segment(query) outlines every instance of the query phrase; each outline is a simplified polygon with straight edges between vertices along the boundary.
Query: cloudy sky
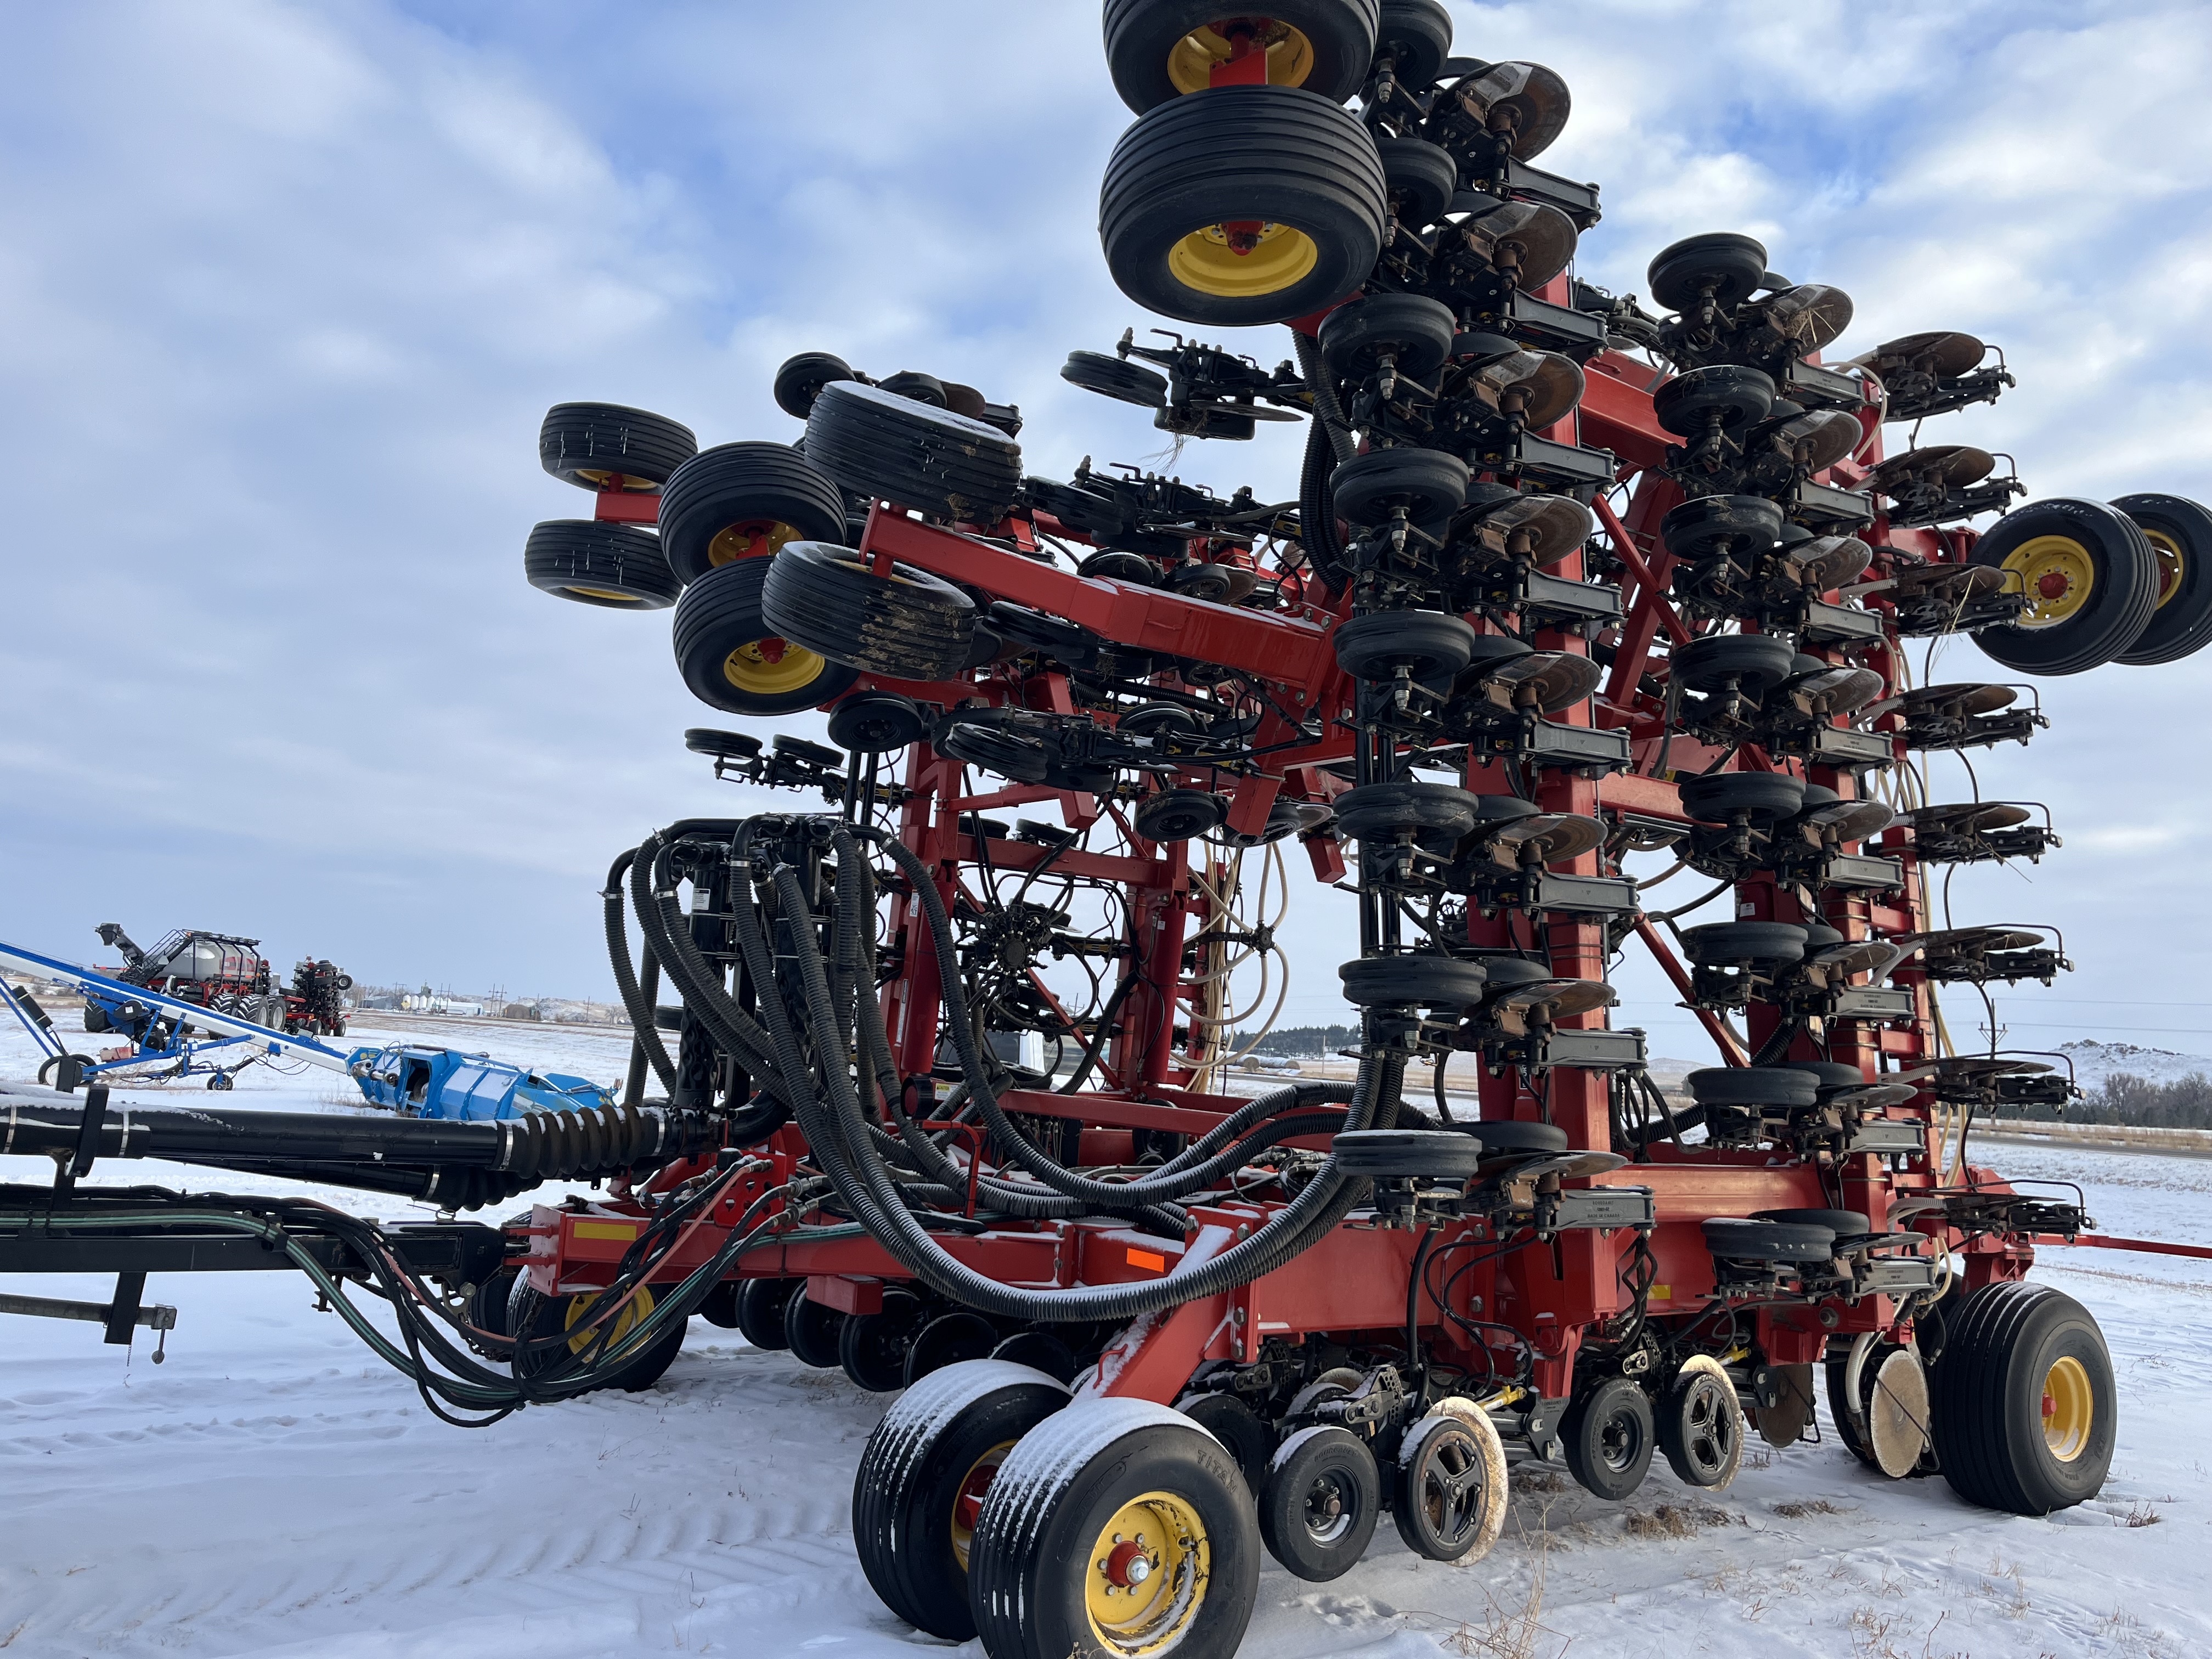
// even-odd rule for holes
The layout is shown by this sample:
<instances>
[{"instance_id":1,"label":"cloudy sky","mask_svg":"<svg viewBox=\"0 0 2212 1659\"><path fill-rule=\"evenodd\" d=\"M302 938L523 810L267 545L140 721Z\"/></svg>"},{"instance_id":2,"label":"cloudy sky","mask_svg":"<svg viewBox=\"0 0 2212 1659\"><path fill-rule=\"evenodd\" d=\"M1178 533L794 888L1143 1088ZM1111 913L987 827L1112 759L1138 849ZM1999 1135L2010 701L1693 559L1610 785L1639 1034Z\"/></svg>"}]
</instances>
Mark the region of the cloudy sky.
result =
<instances>
[{"instance_id":1,"label":"cloudy sky","mask_svg":"<svg viewBox=\"0 0 2212 1659\"><path fill-rule=\"evenodd\" d=\"M143 938L182 923L261 934L276 958L331 954L362 978L605 995L593 899L610 856L659 822L738 805L679 744L702 714L672 672L665 613L628 617L550 600L520 580L527 527L587 504L536 466L536 425L553 401L604 398L667 412L710 441L796 435L768 395L773 367L793 349L833 349L872 374L922 368L1022 405L1031 471L1158 456L1142 415L1065 386L1060 359L1147 323L1106 278L1093 228L1097 174L1127 116L1105 77L1093 7L979 0L698 3L97 3L9 7L0 108L0 441L12 456L10 530L0 542L0 939L88 956L93 923L118 919ZM1606 217L1583 241L1581 275L1630 291L1664 242L1711 228L1753 232L1790 276L1842 284L1858 302L1844 353L1922 327L1966 328L2002 344L2022 385L1997 405L1948 416L1927 437L2008 452L2037 495L2160 489L2212 499L2212 38L2202 4L1552 3L1454 9L1461 52L1549 63L1574 88L1575 116L1544 166L1603 185ZM2206 965L2209 657L2044 683L2051 732L1977 764L1984 794L2049 801L2069 845L2039 870L1960 878L1957 917L2059 924L2081 972L2003 1006L2021 1046L2093 1035L2212 1053ZM1296 428L1186 452L1184 477L1289 493ZM1329 908L1317 893L1295 930L1297 1019L1337 1018ZM1632 967L1624 1016L1683 1053L1686 1021ZM1963 642L1938 655L1939 678L2003 678ZM1288 336L1223 337L1272 364ZM1965 771L1939 761L1938 794L1966 798Z\"/></svg>"}]
</instances>

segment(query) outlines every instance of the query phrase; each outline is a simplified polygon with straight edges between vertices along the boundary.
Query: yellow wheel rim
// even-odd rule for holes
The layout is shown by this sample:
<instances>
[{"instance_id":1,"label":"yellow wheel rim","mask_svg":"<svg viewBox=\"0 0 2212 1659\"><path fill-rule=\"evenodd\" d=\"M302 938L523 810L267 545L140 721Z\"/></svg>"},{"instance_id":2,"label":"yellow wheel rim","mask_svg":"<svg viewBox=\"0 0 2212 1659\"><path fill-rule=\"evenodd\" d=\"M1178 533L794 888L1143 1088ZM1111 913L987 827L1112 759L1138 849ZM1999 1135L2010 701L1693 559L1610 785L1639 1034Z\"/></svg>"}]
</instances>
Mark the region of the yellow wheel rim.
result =
<instances>
[{"instance_id":1,"label":"yellow wheel rim","mask_svg":"<svg viewBox=\"0 0 2212 1659\"><path fill-rule=\"evenodd\" d=\"M2094 1419L2094 1390L2087 1370L2078 1359L2069 1356L2059 1358L2047 1371L2041 1395L2041 1423L2045 1443L2052 1455L2062 1463L2078 1460L2087 1447Z\"/></svg>"},{"instance_id":2,"label":"yellow wheel rim","mask_svg":"<svg viewBox=\"0 0 2212 1659\"><path fill-rule=\"evenodd\" d=\"M657 491L660 486L654 482L611 471L578 468L574 476L601 490L637 493Z\"/></svg>"},{"instance_id":3,"label":"yellow wheel rim","mask_svg":"<svg viewBox=\"0 0 2212 1659\"><path fill-rule=\"evenodd\" d=\"M1182 94L1188 94L1209 88L1212 67L1229 59L1236 48L1231 40L1211 24L1188 33L1170 50L1168 64L1169 77ZM1294 87L1304 85L1315 69L1315 54L1311 41L1300 31L1279 21L1255 19L1261 24L1252 38L1254 44L1265 49L1267 84Z\"/></svg>"},{"instance_id":4,"label":"yellow wheel rim","mask_svg":"<svg viewBox=\"0 0 2212 1659\"><path fill-rule=\"evenodd\" d=\"M571 1333L567 1344L570 1352L581 1357L599 1341L602 1328L596 1326L579 1329L600 1297L599 1292L586 1292L570 1297L564 1315L563 1329ZM606 1346L609 1351L621 1343L653 1310L655 1301L649 1289L641 1286L615 1316Z\"/></svg>"},{"instance_id":5,"label":"yellow wheel rim","mask_svg":"<svg viewBox=\"0 0 2212 1659\"><path fill-rule=\"evenodd\" d=\"M639 605L644 603L637 595L571 584L563 587L562 592L585 598L623 605Z\"/></svg>"},{"instance_id":6,"label":"yellow wheel rim","mask_svg":"<svg viewBox=\"0 0 2212 1659\"><path fill-rule=\"evenodd\" d=\"M718 567L757 555L771 554L789 542L805 539L797 528L780 520L748 520L727 526L717 533L708 544L709 565Z\"/></svg>"},{"instance_id":7,"label":"yellow wheel rim","mask_svg":"<svg viewBox=\"0 0 2212 1659\"><path fill-rule=\"evenodd\" d=\"M1304 233L1287 225L1269 222L1261 225L1256 244L1241 253L1231 243L1230 233L1220 224L1208 226L1186 235L1170 250L1168 262L1172 275L1187 287L1218 297L1249 297L1279 292L1303 279L1317 264L1318 248Z\"/></svg>"},{"instance_id":8,"label":"yellow wheel rim","mask_svg":"<svg viewBox=\"0 0 2212 1659\"><path fill-rule=\"evenodd\" d=\"M739 690L760 696L779 696L800 690L819 678L826 667L825 658L802 647L783 642L781 655L773 660L765 653L766 640L744 644L728 654L724 664L724 675L728 683Z\"/></svg>"},{"instance_id":9,"label":"yellow wheel rim","mask_svg":"<svg viewBox=\"0 0 2212 1659\"><path fill-rule=\"evenodd\" d=\"M955 1559L963 1571L968 1571L975 1524L980 1514L982 1499L998 1469L1016 1443L1009 1439L989 1449L967 1471L956 1494L951 1522L951 1541Z\"/></svg>"},{"instance_id":10,"label":"yellow wheel rim","mask_svg":"<svg viewBox=\"0 0 2212 1659\"><path fill-rule=\"evenodd\" d=\"M1103 1649L1118 1655L1139 1656L1160 1651L1187 1633L1203 1604L1210 1574L1210 1546L1204 1523L1194 1507L1179 1495L1154 1490L1133 1499L1119 1509L1098 1534L1085 1565L1086 1609L1094 1636Z\"/></svg>"},{"instance_id":11,"label":"yellow wheel rim","mask_svg":"<svg viewBox=\"0 0 2212 1659\"><path fill-rule=\"evenodd\" d=\"M2087 603L2096 585L2094 563L2085 545L2070 537L2047 535L2030 538L2005 558L2002 568L2018 574L2029 603L2018 624L2028 629L2051 626L2075 617Z\"/></svg>"},{"instance_id":12,"label":"yellow wheel rim","mask_svg":"<svg viewBox=\"0 0 2212 1659\"><path fill-rule=\"evenodd\" d=\"M2145 527L2143 532L2150 544L2158 563L2160 582L2158 607L2161 608L2171 600L2180 587L2185 572L2184 555L2178 543L2166 532Z\"/></svg>"}]
</instances>

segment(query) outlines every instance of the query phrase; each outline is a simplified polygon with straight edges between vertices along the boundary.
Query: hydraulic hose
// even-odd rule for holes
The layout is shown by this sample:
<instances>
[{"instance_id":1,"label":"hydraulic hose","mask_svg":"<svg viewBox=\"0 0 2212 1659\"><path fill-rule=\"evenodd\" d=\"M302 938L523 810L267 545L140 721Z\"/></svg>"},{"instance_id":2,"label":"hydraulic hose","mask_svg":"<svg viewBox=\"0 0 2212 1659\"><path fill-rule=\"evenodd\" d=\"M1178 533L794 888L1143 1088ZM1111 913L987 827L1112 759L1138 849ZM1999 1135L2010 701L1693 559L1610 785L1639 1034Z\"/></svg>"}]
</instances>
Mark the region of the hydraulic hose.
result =
<instances>
[{"instance_id":1,"label":"hydraulic hose","mask_svg":"<svg viewBox=\"0 0 2212 1659\"><path fill-rule=\"evenodd\" d=\"M635 848L620 854L612 865L602 895L605 933L611 969L620 997L641 1048L664 1089L673 1091L676 1078L675 1068L660 1038L655 1021L655 1011L644 994L633 969L624 917L624 896L623 878L637 855Z\"/></svg>"}]
</instances>

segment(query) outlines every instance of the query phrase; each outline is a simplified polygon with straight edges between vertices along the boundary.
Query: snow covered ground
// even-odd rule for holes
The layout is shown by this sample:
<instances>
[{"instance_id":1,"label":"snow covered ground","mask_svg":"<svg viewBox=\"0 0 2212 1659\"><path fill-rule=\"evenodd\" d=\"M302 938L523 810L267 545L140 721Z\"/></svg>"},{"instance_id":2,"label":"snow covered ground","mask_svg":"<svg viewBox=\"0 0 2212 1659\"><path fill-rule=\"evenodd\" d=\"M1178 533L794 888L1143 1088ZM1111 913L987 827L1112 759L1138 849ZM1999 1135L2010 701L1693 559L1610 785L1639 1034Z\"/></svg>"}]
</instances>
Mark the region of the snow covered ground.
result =
<instances>
[{"instance_id":1,"label":"snow covered ground","mask_svg":"<svg viewBox=\"0 0 2212 1659\"><path fill-rule=\"evenodd\" d=\"M564 1659L603 1655L904 1656L946 1645L904 1628L875 1601L852 1557L848 1511L853 1465L888 1401L696 1321L687 1348L658 1389L536 1409L474 1433L441 1425L289 1273L156 1277L147 1293L182 1310L161 1368L79 1324L0 1318L0 1648L15 1655L318 1655L357 1659ZM1513 1526L1486 1560L1449 1567L1412 1557L1386 1526L1359 1569L1317 1588L1267 1565L1245 1653L1253 1656L1668 1656L2182 1659L2212 1652L2212 1264L2089 1250L2049 1250L2036 1273L2090 1306L2114 1350L2124 1413L2112 1480L2100 1501L2045 1521L1969 1510L1939 1480L1884 1483L1831 1443L1759 1457L1717 1498L1689 1492L1661 1468L1627 1504L1598 1503L1556 1471L1520 1469ZM2011 1146L1991 1154L2013 1174L2080 1181L2105 1231L2212 1244L2212 1163ZM465 1046L611 1080L627 1050L618 1034L487 1026ZM328 1073L283 1079L257 1067L226 1104L342 1108L351 1085ZM0 1289L105 1300L106 1281L12 1278ZM0 1032L0 1078L30 1075L31 1048L13 1027ZM130 1164L92 1179L190 1181L173 1166ZM0 1179L46 1179L50 1164L0 1159ZM404 1215L398 1201L343 1194L357 1211ZM131 1092L147 1103L191 1097L183 1087Z\"/></svg>"}]
</instances>

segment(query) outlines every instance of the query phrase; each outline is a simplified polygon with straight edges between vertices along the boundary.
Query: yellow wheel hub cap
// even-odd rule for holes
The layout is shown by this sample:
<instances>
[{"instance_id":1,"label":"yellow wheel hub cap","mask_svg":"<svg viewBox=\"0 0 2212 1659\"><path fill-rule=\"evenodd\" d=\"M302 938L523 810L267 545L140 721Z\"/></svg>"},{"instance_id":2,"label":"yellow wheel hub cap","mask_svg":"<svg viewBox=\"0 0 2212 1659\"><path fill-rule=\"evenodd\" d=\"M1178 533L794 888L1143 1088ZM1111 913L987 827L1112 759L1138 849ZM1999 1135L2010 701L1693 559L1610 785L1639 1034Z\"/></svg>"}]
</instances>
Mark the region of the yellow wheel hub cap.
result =
<instances>
[{"instance_id":1,"label":"yellow wheel hub cap","mask_svg":"<svg viewBox=\"0 0 2212 1659\"><path fill-rule=\"evenodd\" d=\"M2160 582L2158 605L2160 609L2172 599L2180 586L2185 572L2184 556L2178 543L2166 532L2145 528L2144 534L2151 545L2158 564Z\"/></svg>"},{"instance_id":2,"label":"yellow wheel hub cap","mask_svg":"<svg viewBox=\"0 0 2212 1659\"><path fill-rule=\"evenodd\" d=\"M1298 29L1273 20L1254 19L1259 26L1250 36L1250 45L1265 50L1268 84L1295 87L1303 85L1312 72L1316 58L1310 40ZM1231 58L1236 44L1216 25L1208 25L1185 35L1170 52L1168 68L1170 78L1182 94L1188 94L1209 88L1212 67Z\"/></svg>"},{"instance_id":3,"label":"yellow wheel hub cap","mask_svg":"<svg viewBox=\"0 0 2212 1659\"><path fill-rule=\"evenodd\" d=\"M563 1329L571 1333L567 1346L572 1353L581 1357L599 1340L603 1327L594 1325L581 1328L599 1297L599 1291L578 1294L570 1298L564 1314ZM652 1312L655 1301L649 1289L641 1286L615 1315L605 1352L612 1351Z\"/></svg>"},{"instance_id":4,"label":"yellow wheel hub cap","mask_svg":"<svg viewBox=\"0 0 2212 1659\"><path fill-rule=\"evenodd\" d=\"M773 643L764 640L748 643L730 653L724 664L725 678L737 690L761 696L778 696L803 690L820 676L826 665L824 658L804 648L779 641Z\"/></svg>"},{"instance_id":5,"label":"yellow wheel hub cap","mask_svg":"<svg viewBox=\"0 0 2212 1659\"><path fill-rule=\"evenodd\" d=\"M1316 264L1319 252L1310 236L1291 226L1270 222L1261 224L1255 242L1243 252L1237 246L1248 239L1241 232L1232 242L1232 234L1221 224L1208 226L1186 235L1170 250L1168 261L1171 273L1185 286L1218 297L1249 297L1278 292L1302 280Z\"/></svg>"},{"instance_id":6,"label":"yellow wheel hub cap","mask_svg":"<svg viewBox=\"0 0 2212 1659\"><path fill-rule=\"evenodd\" d=\"M737 562L745 557L773 553L787 543L805 538L798 529L780 520L750 520L725 527L712 538L708 549L710 565L718 567Z\"/></svg>"},{"instance_id":7,"label":"yellow wheel hub cap","mask_svg":"<svg viewBox=\"0 0 2212 1659\"><path fill-rule=\"evenodd\" d=\"M1173 1644L1188 1631L1203 1603L1210 1574L1210 1547L1203 1522L1194 1507L1178 1495L1155 1490L1134 1498L1119 1509L1099 1534L1085 1564L1086 1608L1093 1634L1106 1651L1131 1656L1156 1653Z\"/></svg>"},{"instance_id":8,"label":"yellow wheel hub cap","mask_svg":"<svg viewBox=\"0 0 2212 1659\"><path fill-rule=\"evenodd\" d=\"M563 591L576 595L620 605L642 605L644 602L635 595L604 589L571 584L566 586Z\"/></svg>"},{"instance_id":9,"label":"yellow wheel hub cap","mask_svg":"<svg viewBox=\"0 0 2212 1659\"><path fill-rule=\"evenodd\" d=\"M2041 1398L2042 1429L2046 1444L2054 1457L2063 1463L2075 1461L2087 1449L2094 1420L2094 1393L2089 1376L2080 1360L2069 1356L2059 1358L2045 1375Z\"/></svg>"},{"instance_id":10,"label":"yellow wheel hub cap","mask_svg":"<svg viewBox=\"0 0 2212 1659\"><path fill-rule=\"evenodd\" d=\"M594 469L578 469L574 476L605 492L643 493L657 491L660 486L655 482L611 471Z\"/></svg>"},{"instance_id":11,"label":"yellow wheel hub cap","mask_svg":"<svg viewBox=\"0 0 2212 1659\"><path fill-rule=\"evenodd\" d=\"M2075 616L2087 601L2095 586L2095 565L2086 546L2069 536L2048 535L2030 538L2005 558L2002 568L2017 574L2029 603L2018 624L2028 629L2051 626Z\"/></svg>"}]
</instances>

